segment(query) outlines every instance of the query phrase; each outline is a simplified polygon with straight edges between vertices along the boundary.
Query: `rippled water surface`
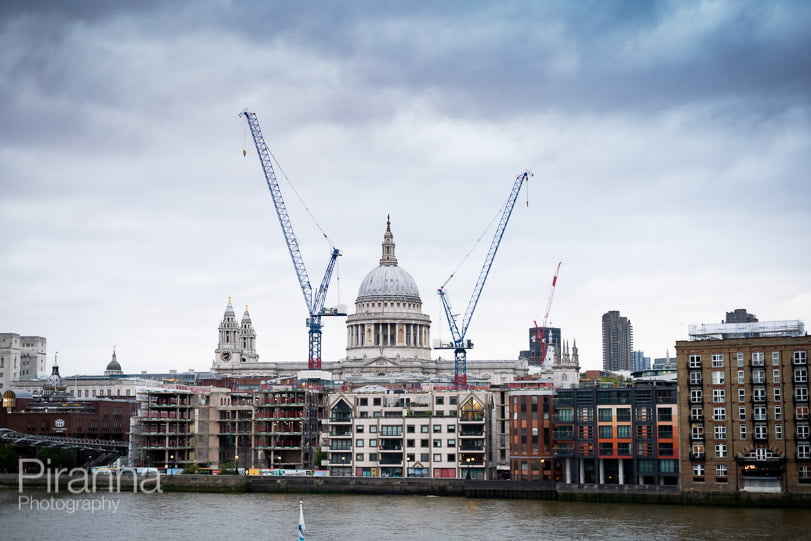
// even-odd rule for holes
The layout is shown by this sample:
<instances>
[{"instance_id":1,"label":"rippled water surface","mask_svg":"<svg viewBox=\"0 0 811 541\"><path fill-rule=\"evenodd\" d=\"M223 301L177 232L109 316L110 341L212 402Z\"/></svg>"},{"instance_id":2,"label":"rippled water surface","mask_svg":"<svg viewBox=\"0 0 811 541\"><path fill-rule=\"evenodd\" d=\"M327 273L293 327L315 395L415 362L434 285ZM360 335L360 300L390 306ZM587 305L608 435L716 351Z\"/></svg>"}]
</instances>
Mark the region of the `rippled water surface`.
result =
<instances>
[{"instance_id":1,"label":"rippled water surface","mask_svg":"<svg viewBox=\"0 0 811 541\"><path fill-rule=\"evenodd\" d=\"M35 503L21 501L15 490L1 490L0 495L0 540L67 539L182 539L297 540L298 500L304 500L307 540L395 539L400 540L453 539L505 540L614 539L810 539L811 514L810 510L573 503L520 500L498 500L433 497L247 494L230 495L222 494L166 493L161 494L103 493L75 496L63 493L54 498L43 492L25 492Z\"/></svg>"}]
</instances>

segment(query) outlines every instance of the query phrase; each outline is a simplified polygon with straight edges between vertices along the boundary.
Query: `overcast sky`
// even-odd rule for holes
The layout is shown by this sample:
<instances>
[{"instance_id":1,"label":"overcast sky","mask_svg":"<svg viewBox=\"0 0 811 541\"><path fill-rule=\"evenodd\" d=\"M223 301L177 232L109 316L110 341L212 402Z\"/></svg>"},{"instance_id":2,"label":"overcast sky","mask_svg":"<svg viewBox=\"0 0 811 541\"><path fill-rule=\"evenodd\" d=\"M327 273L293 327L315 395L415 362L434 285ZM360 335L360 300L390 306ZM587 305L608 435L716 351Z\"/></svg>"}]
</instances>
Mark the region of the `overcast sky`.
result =
<instances>
[{"instance_id":1,"label":"overcast sky","mask_svg":"<svg viewBox=\"0 0 811 541\"><path fill-rule=\"evenodd\" d=\"M527 328L542 321L555 264L563 261L549 321L579 346L583 368L601 367L601 315L615 309L632 320L635 348L657 358L686 336L688 324L721 322L726 311L744 307L763 320L800 319L811 325L811 218L811 2L704 1L700 2L236 2L0 2L0 331L47 337L49 364L57 350L63 374L102 372L115 345L124 371L209 369L228 296L239 314L249 304L261 361L307 360L307 313L258 160L239 112L247 107L257 114L270 148L319 224L343 255L326 304L353 304L362 278L377 265L388 213L401 266L415 277L435 338L450 338L436 291L474 245L506 199L516 175L527 169L535 174L518 201L467 335L477 344L468 359L513 359L528 346ZM314 288L319 283L331 249L284 180L281 184ZM446 288L455 310L463 314L492 236L492 227ZM345 319L325 319L323 359L332 361L345 356Z\"/></svg>"}]
</instances>

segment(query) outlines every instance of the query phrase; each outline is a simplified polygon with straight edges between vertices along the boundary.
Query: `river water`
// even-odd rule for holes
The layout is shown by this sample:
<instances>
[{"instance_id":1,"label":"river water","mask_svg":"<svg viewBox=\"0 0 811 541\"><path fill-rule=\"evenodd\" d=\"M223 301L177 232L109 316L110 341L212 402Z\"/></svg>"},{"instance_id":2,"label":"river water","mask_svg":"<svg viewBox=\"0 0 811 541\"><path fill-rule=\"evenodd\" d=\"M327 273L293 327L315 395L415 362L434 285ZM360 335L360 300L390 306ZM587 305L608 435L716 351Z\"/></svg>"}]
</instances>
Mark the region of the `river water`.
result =
<instances>
[{"instance_id":1,"label":"river water","mask_svg":"<svg viewBox=\"0 0 811 541\"><path fill-rule=\"evenodd\" d=\"M202 540L297 540L299 499L303 500L307 540L413 540L454 539L502 540L715 539L809 539L811 511L799 509L774 509L628 504L600 504L572 502L454 498L450 497L305 495L286 494L102 493L75 495L62 493L55 495L27 490L23 496L31 499L22 503L16 490L0 489L0 540L97 540L116 538L163 540L187 539Z\"/></svg>"}]
</instances>

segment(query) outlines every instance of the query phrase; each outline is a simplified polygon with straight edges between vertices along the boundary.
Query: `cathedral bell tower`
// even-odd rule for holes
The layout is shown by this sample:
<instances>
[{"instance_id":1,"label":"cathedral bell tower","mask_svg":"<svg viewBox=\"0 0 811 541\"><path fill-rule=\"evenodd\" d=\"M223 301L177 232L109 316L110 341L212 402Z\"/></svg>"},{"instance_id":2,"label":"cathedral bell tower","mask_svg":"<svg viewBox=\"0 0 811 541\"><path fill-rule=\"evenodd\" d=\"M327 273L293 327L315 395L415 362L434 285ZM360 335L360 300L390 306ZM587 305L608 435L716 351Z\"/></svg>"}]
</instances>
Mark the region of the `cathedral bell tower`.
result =
<instances>
[{"instance_id":1,"label":"cathedral bell tower","mask_svg":"<svg viewBox=\"0 0 811 541\"><path fill-rule=\"evenodd\" d=\"M237 322L230 296L222 320L219 326L219 336L218 345L215 351L215 366L236 363L251 363L258 362L258 356L256 352L256 336L247 306L239 323Z\"/></svg>"}]
</instances>

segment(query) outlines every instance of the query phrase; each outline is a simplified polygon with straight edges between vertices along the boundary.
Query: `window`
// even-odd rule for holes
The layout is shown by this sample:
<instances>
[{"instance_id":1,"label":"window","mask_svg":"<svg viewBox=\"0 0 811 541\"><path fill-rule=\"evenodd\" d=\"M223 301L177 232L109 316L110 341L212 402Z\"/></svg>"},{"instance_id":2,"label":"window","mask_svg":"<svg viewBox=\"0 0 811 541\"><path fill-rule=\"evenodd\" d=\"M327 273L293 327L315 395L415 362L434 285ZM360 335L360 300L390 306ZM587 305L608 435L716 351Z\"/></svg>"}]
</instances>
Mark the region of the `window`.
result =
<instances>
[{"instance_id":1,"label":"window","mask_svg":"<svg viewBox=\"0 0 811 541\"><path fill-rule=\"evenodd\" d=\"M613 443L607 442L600 442L599 447L599 454L602 455L613 455Z\"/></svg>"},{"instance_id":2,"label":"window","mask_svg":"<svg viewBox=\"0 0 811 541\"><path fill-rule=\"evenodd\" d=\"M774 406L774 419L777 420L782 420L782 407L780 406Z\"/></svg>"},{"instance_id":3,"label":"window","mask_svg":"<svg viewBox=\"0 0 811 541\"><path fill-rule=\"evenodd\" d=\"M693 474L694 478L699 478L693 480L703 480L704 472L704 465L702 464L694 464L692 468L693 470Z\"/></svg>"},{"instance_id":4,"label":"window","mask_svg":"<svg viewBox=\"0 0 811 541\"><path fill-rule=\"evenodd\" d=\"M774 426L775 438L777 440L782 440L783 438L783 425L779 424L775 424Z\"/></svg>"},{"instance_id":5,"label":"window","mask_svg":"<svg viewBox=\"0 0 811 541\"><path fill-rule=\"evenodd\" d=\"M672 422L672 408L658 408L657 411L658 421L663 422Z\"/></svg>"},{"instance_id":6,"label":"window","mask_svg":"<svg viewBox=\"0 0 811 541\"><path fill-rule=\"evenodd\" d=\"M450 396L449 399L449 404L452 405L457 405L458 401L457 402L458 397L456 396Z\"/></svg>"},{"instance_id":7,"label":"window","mask_svg":"<svg viewBox=\"0 0 811 541\"><path fill-rule=\"evenodd\" d=\"M369 427L369 432L372 433L377 433L377 427L376 425L372 425L370 426Z\"/></svg>"},{"instance_id":8,"label":"window","mask_svg":"<svg viewBox=\"0 0 811 541\"><path fill-rule=\"evenodd\" d=\"M673 438L673 429L672 425L658 425L658 438L663 439L668 439Z\"/></svg>"},{"instance_id":9,"label":"window","mask_svg":"<svg viewBox=\"0 0 811 541\"><path fill-rule=\"evenodd\" d=\"M369 461L376 462L378 459L377 453L370 453L369 456Z\"/></svg>"},{"instance_id":10,"label":"window","mask_svg":"<svg viewBox=\"0 0 811 541\"><path fill-rule=\"evenodd\" d=\"M713 367L723 367L724 365L724 358L723 354L712 354L711 358L712 366Z\"/></svg>"},{"instance_id":11,"label":"window","mask_svg":"<svg viewBox=\"0 0 811 541\"><path fill-rule=\"evenodd\" d=\"M781 375L780 369L774 369L772 372L772 379L773 383L780 383L780 373Z\"/></svg>"},{"instance_id":12,"label":"window","mask_svg":"<svg viewBox=\"0 0 811 541\"><path fill-rule=\"evenodd\" d=\"M355 442L355 446L358 447L363 447L364 445L364 440L360 439L357 439Z\"/></svg>"},{"instance_id":13,"label":"window","mask_svg":"<svg viewBox=\"0 0 811 541\"><path fill-rule=\"evenodd\" d=\"M728 466L724 464L717 464L715 474L718 481L726 481L728 472Z\"/></svg>"},{"instance_id":14,"label":"window","mask_svg":"<svg viewBox=\"0 0 811 541\"><path fill-rule=\"evenodd\" d=\"M358 461L363 461L364 459L364 454L362 453L357 453L355 456L355 460Z\"/></svg>"},{"instance_id":15,"label":"window","mask_svg":"<svg viewBox=\"0 0 811 541\"><path fill-rule=\"evenodd\" d=\"M690 412L690 421L699 421L703 420L703 408L700 406L692 406Z\"/></svg>"},{"instance_id":16,"label":"window","mask_svg":"<svg viewBox=\"0 0 811 541\"><path fill-rule=\"evenodd\" d=\"M806 351L795 351L793 354L793 364L798 365L803 365L807 364Z\"/></svg>"},{"instance_id":17,"label":"window","mask_svg":"<svg viewBox=\"0 0 811 541\"><path fill-rule=\"evenodd\" d=\"M613 437L613 430L611 425L603 425L599 426L599 436L600 438L609 439Z\"/></svg>"},{"instance_id":18,"label":"window","mask_svg":"<svg viewBox=\"0 0 811 541\"><path fill-rule=\"evenodd\" d=\"M811 466L801 465L798 469L799 483L811 483Z\"/></svg>"},{"instance_id":19,"label":"window","mask_svg":"<svg viewBox=\"0 0 811 541\"><path fill-rule=\"evenodd\" d=\"M699 371L690 371L689 374L689 384L692 385L700 385L702 381L701 372Z\"/></svg>"},{"instance_id":20,"label":"window","mask_svg":"<svg viewBox=\"0 0 811 541\"><path fill-rule=\"evenodd\" d=\"M761 405L753 407L753 419L756 421L763 421L767 420L767 410L766 406Z\"/></svg>"},{"instance_id":21,"label":"window","mask_svg":"<svg viewBox=\"0 0 811 541\"><path fill-rule=\"evenodd\" d=\"M713 402L717 403L721 403L725 402L725 390L723 389L713 389Z\"/></svg>"},{"instance_id":22,"label":"window","mask_svg":"<svg viewBox=\"0 0 811 541\"><path fill-rule=\"evenodd\" d=\"M430 454L428 453L421 453L420 456L420 461L424 462L428 462L430 459Z\"/></svg>"},{"instance_id":23,"label":"window","mask_svg":"<svg viewBox=\"0 0 811 541\"><path fill-rule=\"evenodd\" d=\"M738 352L736 355L737 366L739 367L743 367L744 365L744 355L742 352Z\"/></svg>"},{"instance_id":24,"label":"window","mask_svg":"<svg viewBox=\"0 0 811 541\"><path fill-rule=\"evenodd\" d=\"M611 409L603 408L598 408L598 420L602 422L611 422L613 419L613 412Z\"/></svg>"},{"instance_id":25,"label":"window","mask_svg":"<svg viewBox=\"0 0 811 541\"><path fill-rule=\"evenodd\" d=\"M381 404L381 398L379 397L375 398L373 398L373 405L376 406L380 406Z\"/></svg>"},{"instance_id":26,"label":"window","mask_svg":"<svg viewBox=\"0 0 811 541\"><path fill-rule=\"evenodd\" d=\"M632 454L631 449L631 442L621 442L617 444L617 454L623 456L629 456Z\"/></svg>"},{"instance_id":27,"label":"window","mask_svg":"<svg viewBox=\"0 0 811 541\"><path fill-rule=\"evenodd\" d=\"M765 370L763 369L756 369L752 371L752 384L766 384Z\"/></svg>"},{"instance_id":28,"label":"window","mask_svg":"<svg viewBox=\"0 0 811 541\"><path fill-rule=\"evenodd\" d=\"M811 458L811 445L806 442L797 442L797 459L807 459Z\"/></svg>"},{"instance_id":29,"label":"window","mask_svg":"<svg viewBox=\"0 0 811 541\"><path fill-rule=\"evenodd\" d=\"M713 385L717 385L724 384L725 380L724 373L723 371L713 371L712 374L712 383Z\"/></svg>"},{"instance_id":30,"label":"window","mask_svg":"<svg viewBox=\"0 0 811 541\"><path fill-rule=\"evenodd\" d=\"M441 431L441 425L435 424L433 426L433 432L436 433L440 433Z\"/></svg>"},{"instance_id":31,"label":"window","mask_svg":"<svg viewBox=\"0 0 811 541\"><path fill-rule=\"evenodd\" d=\"M717 458L723 458L727 457L727 445L725 444L716 444L715 447L715 453Z\"/></svg>"},{"instance_id":32,"label":"window","mask_svg":"<svg viewBox=\"0 0 811 541\"><path fill-rule=\"evenodd\" d=\"M751 365L754 366L764 366L764 353L762 352L753 352L751 358Z\"/></svg>"},{"instance_id":33,"label":"window","mask_svg":"<svg viewBox=\"0 0 811 541\"><path fill-rule=\"evenodd\" d=\"M701 402L702 400L702 390L700 389L692 389L690 392L690 401L693 403Z\"/></svg>"},{"instance_id":34,"label":"window","mask_svg":"<svg viewBox=\"0 0 811 541\"><path fill-rule=\"evenodd\" d=\"M447 425L446 430L449 433L455 433L455 425L451 424L452 425Z\"/></svg>"},{"instance_id":35,"label":"window","mask_svg":"<svg viewBox=\"0 0 811 541\"><path fill-rule=\"evenodd\" d=\"M809 424L797 424L796 429L797 439L807 439L809 436Z\"/></svg>"},{"instance_id":36,"label":"window","mask_svg":"<svg viewBox=\"0 0 811 541\"><path fill-rule=\"evenodd\" d=\"M744 440L747 438L747 429L746 425L740 425L739 428L739 439Z\"/></svg>"},{"instance_id":37,"label":"window","mask_svg":"<svg viewBox=\"0 0 811 541\"><path fill-rule=\"evenodd\" d=\"M801 401L808 402L808 387L796 387L794 395L796 401Z\"/></svg>"},{"instance_id":38,"label":"window","mask_svg":"<svg viewBox=\"0 0 811 541\"><path fill-rule=\"evenodd\" d=\"M406 429L407 433L415 433L415 425L407 425Z\"/></svg>"},{"instance_id":39,"label":"window","mask_svg":"<svg viewBox=\"0 0 811 541\"><path fill-rule=\"evenodd\" d=\"M809 417L809 406L797 406L795 410L795 420L807 420Z\"/></svg>"},{"instance_id":40,"label":"window","mask_svg":"<svg viewBox=\"0 0 811 541\"><path fill-rule=\"evenodd\" d=\"M739 415L738 414L739 421L746 421L747 412L746 407L739 407L738 411Z\"/></svg>"},{"instance_id":41,"label":"window","mask_svg":"<svg viewBox=\"0 0 811 541\"><path fill-rule=\"evenodd\" d=\"M435 397L435 404L438 405L444 405L444 397L440 396L436 396L438 397Z\"/></svg>"},{"instance_id":42,"label":"window","mask_svg":"<svg viewBox=\"0 0 811 541\"><path fill-rule=\"evenodd\" d=\"M764 424L758 424L755 426L754 435L754 439L767 439L768 435L767 426Z\"/></svg>"},{"instance_id":43,"label":"window","mask_svg":"<svg viewBox=\"0 0 811 541\"><path fill-rule=\"evenodd\" d=\"M782 401L782 397L781 388L776 386L773 390L774 401Z\"/></svg>"},{"instance_id":44,"label":"window","mask_svg":"<svg viewBox=\"0 0 811 541\"><path fill-rule=\"evenodd\" d=\"M421 439L420 447L424 448L429 447L429 439Z\"/></svg>"},{"instance_id":45,"label":"window","mask_svg":"<svg viewBox=\"0 0 811 541\"><path fill-rule=\"evenodd\" d=\"M713 420L716 421L725 421L726 419L726 411L724 407L717 407L713 408Z\"/></svg>"},{"instance_id":46,"label":"window","mask_svg":"<svg viewBox=\"0 0 811 541\"><path fill-rule=\"evenodd\" d=\"M697 424L692 424L691 427L691 439L703 439L704 433L704 429L703 425Z\"/></svg>"},{"instance_id":47,"label":"window","mask_svg":"<svg viewBox=\"0 0 811 541\"><path fill-rule=\"evenodd\" d=\"M753 401L758 402L764 402L766 399L766 391L765 387L755 387L753 390Z\"/></svg>"},{"instance_id":48,"label":"window","mask_svg":"<svg viewBox=\"0 0 811 541\"><path fill-rule=\"evenodd\" d=\"M737 383L740 384L744 384L745 382L745 372L742 370L738 370L737 373Z\"/></svg>"},{"instance_id":49,"label":"window","mask_svg":"<svg viewBox=\"0 0 811 541\"><path fill-rule=\"evenodd\" d=\"M455 447L455 439L451 439L447 440L447 446L450 447Z\"/></svg>"},{"instance_id":50,"label":"window","mask_svg":"<svg viewBox=\"0 0 811 541\"><path fill-rule=\"evenodd\" d=\"M617 437L623 439L631 438L631 429L630 425L621 425L617 427Z\"/></svg>"},{"instance_id":51,"label":"window","mask_svg":"<svg viewBox=\"0 0 811 541\"><path fill-rule=\"evenodd\" d=\"M451 453L453 454L447 454L447 461L450 462L455 462L456 460L456 454Z\"/></svg>"},{"instance_id":52,"label":"window","mask_svg":"<svg viewBox=\"0 0 811 541\"><path fill-rule=\"evenodd\" d=\"M360 398L359 401L359 406L367 406L368 404L368 398Z\"/></svg>"},{"instance_id":53,"label":"window","mask_svg":"<svg viewBox=\"0 0 811 541\"><path fill-rule=\"evenodd\" d=\"M413 439L407 439L406 442L406 447L412 448L415 447L415 440Z\"/></svg>"},{"instance_id":54,"label":"window","mask_svg":"<svg viewBox=\"0 0 811 541\"><path fill-rule=\"evenodd\" d=\"M778 351L774 351L771 355L772 359L772 365L775 366L779 366L780 364L780 354Z\"/></svg>"},{"instance_id":55,"label":"window","mask_svg":"<svg viewBox=\"0 0 811 541\"><path fill-rule=\"evenodd\" d=\"M370 442L369 443L370 447L377 447L377 441L376 439L372 439L368 441Z\"/></svg>"},{"instance_id":56,"label":"window","mask_svg":"<svg viewBox=\"0 0 811 541\"><path fill-rule=\"evenodd\" d=\"M689 358L689 368L701 368L701 356L699 355L690 355Z\"/></svg>"},{"instance_id":57,"label":"window","mask_svg":"<svg viewBox=\"0 0 811 541\"><path fill-rule=\"evenodd\" d=\"M442 441L438 439L434 439L436 440L433 440L433 447L436 448L441 448L442 446Z\"/></svg>"},{"instance_id":58,"label":"window","mask_svg":"<svg viewBox=\"0 0 811 541\"><path fill-rule=\"evenodd\" d=\"M745 398L746 392L744 388L738 388L738 401L741 402L745 402Z\"/></svg>"},{"instance_id":59,"label":"window","mask_svg":"<svg viewBox=\"0 0 811 541\"><path fill-rule=\"evenodd\" d=\"M630 408L617 408L617 422L631 422L631 412Z\"/></svg>"},{"instance_id":60,"label":"window","mask_svg":"<svg viewBox=\"0 0 811 541\"><path fill-rule=\"evenodd\" d=\"M434 454L433 457L434 462L440 462L441 460L441 454Z\"/></svg>"},{"instance_id":61,"label":"window","mask_svg":"<svg viewBox=\"0 0 811 541\"><path fill-rule=\"evenodd\" d=\"M715 426L714 429L714 439L718 440L722 440L726 439L726 426L720 425L722 426Z\"/></svg>"},{"instance_id":62,"label":"window","mask_svg":"<svg viewBox=\"0 0 811 541\"><path fill-rule=\"evenodd\" d=\"M807 369L804 367L794 368L794 383L807 383Z\"/></svg>"},{"instance_id":63,"label":"window","mask_svg":"<svg viewBox=\"0 0 811 541\"><path fill-rule=\"evenodd\" d=\"M421 431L421 433L428 433L429 431L429 427L426 425L424 425L420 427Z\"/></svg>"},{"instance_id":64,"label":"window","mask_svg":"<svg viewBox=\"0 0 811 541\"><path fill-rule=\"evenodd\" d=\"M692 454L694 458L698 458L703 457L704 453L704 449L705 449L703 444L697 443L698 444L693 444L692 449Z\"/></svg>"}]
</instances>

